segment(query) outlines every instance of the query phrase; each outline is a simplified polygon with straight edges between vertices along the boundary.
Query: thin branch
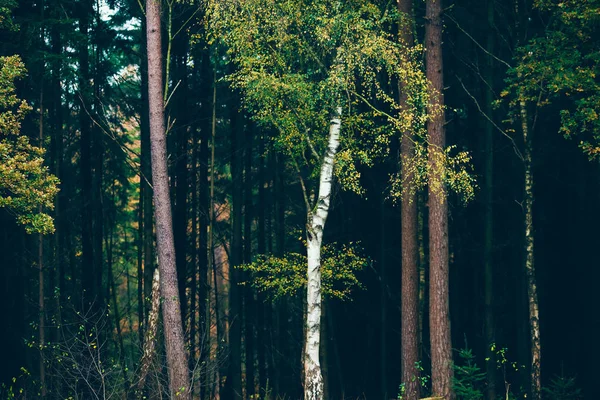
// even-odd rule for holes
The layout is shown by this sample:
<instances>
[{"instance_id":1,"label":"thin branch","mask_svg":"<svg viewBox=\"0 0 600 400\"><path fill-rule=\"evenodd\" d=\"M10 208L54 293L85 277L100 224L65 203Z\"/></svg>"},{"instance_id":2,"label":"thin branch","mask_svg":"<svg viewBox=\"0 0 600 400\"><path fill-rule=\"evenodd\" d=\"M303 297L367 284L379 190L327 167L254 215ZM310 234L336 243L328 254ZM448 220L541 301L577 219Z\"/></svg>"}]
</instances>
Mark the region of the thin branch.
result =
<instances>
[{"instance_id":1,"label":"thin branch","mask_svg":"<svg viewBox=\"0 0 600 400\"><path fill-rule=\"evenodd\" d=\"M499 62L500 62L509 68L512 68L510 64L503 60L499 58L495 55L491 53L486 49L475 39L466 31L462 28L458 22L451 16L448 14L446 14L447 17L454 22L460 31L461 31L469 38L482 50L488 55Z\"/></svg>"},{"instance_id":2,"label":"thin branch","mask_svg":"<svg viewBox=\"0 0 600 400\"><path fill-rule=\"evenodd\" d=\"M173 36L173 40L183 29L192 19L200 10L200 7L197 7L192 14L180 27L175 33Z\"/></svg>"},{"instance_id":3,"label":"thin branch","mask_svg":"<svg viewBox=\"0 0 600 400\"><path fill-rule=\"evenodd\" d=\"M297 172L298 177L301 185L302 191L303 196L307 211L308 212L310 212L311 208L310 203L308 196L308 192L304 181L302 177L300 169L298 164L294 157L292 157L293 163L294 161L294 166Z\"/></svg>"},{"instance_id":4,"label":"thin branch","mask_svg":"<svg viewBox=\"0 0 600 400\"><path fill-rule=\"evenodd\" d=\"M456 77L464 90L473 101L475 104L479 112L504 136L509 139L513 146L513 148L519 159L524 160L523 156L519 150L513 138L509 135L492 120L482 109L479 103L475 97L471 94L465 86L461 79L457 75Z\"/></svg>"},{"instance_id":5,"label":"thin branch","mask_svg":"<svg viewBox=\"0 0 600 400\"><path fill-rule=\"evenodd\" d=\"M93 123L95 125L100 128L100 130L118 145L125 155L126 160L130 167L139 173L140 177L144 179L151 189L153 187L152 185L141 170L139 163L134 160L131 156L131 154L135 155L136 157L140 157L136 152L123 145L117 138L93 117L87 108L80 93L79 96L83 109Z\"/></svg>"}]
</instances>

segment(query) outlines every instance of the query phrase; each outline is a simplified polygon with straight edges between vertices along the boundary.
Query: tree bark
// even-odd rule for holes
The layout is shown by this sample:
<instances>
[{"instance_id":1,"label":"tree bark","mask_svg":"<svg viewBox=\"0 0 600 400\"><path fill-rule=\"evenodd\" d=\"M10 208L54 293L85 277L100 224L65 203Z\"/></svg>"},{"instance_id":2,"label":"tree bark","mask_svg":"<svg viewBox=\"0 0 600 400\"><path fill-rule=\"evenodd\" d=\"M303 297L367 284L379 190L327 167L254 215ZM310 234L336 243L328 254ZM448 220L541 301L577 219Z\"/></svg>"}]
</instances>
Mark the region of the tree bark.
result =
<instances>
[{"instance_id":1,"label":"tree bark","mask_svg":"<svg viewBox=\"0 0 600 400\"><path fill-rule=\"evenodd\" d=\"M255 132L255 128L250 121L250 127L246 135L245 151L244 180L244 263L250 263L252 260L252 233L253 211L253 185L252 178L253 136ZM255 305L253 288L249 285L244 286L244 311L245 333L244 337L245 347L245 359L246 397L249 398L254 395L255 389L255 367L254 345L255 339L254 335L255 315ZM251 279L247 274L246 279Z\"/></svg>"},{"instance_id":2,"label":"tree bark","mask_svg":"<svg viewBox=\"0 0 600 400\"><path fill-rule=\"evenodd\" d=\"M241 271L237 268L243 261L243 214L243 148L242 144L243 138L243 125L238 103L237 94L233 93L230 107L231 152L232 200L232 210L231 214L232 224L231 249L230 253L229 324L229 348L230 352L229 363L229 375L227 381L227 390L232 399L243 399L242 384L241 356L243 312L243 296L242 289L239 285Z\"/></svg>"},{"instance_id":3,"label":"tree bark","mask_svg":"<svg viewBox=\"0 0 600 400\"><path fill-rule=\"evenodd\" d=\"M39 348L40 355L39 364L41 395L42 399L46 397L47 393L46 372L44 352L46 323L45 294L44 265L44 246L43 235L39 233L38 238L38 294L39 318L38 322ZM44 91L43 88L43 79L42 81L40 99L39 133L39 147L43 148L44 117L43 98ZM42 212L42 208L40 207L39 211Z\"/></svg>"},{"instance_id":4,"label":"tree bark","mask_svg":"<svg viewBox=\"0 0 600 400\"><path fill-rule=\"evenodd\" d=\"M447 195L445 186L442 181L439 185L429 185L429 231L430 265L430 332L432 375L432 395L453 400L452 382L453 372L449 304L449 261L448 238L448 214ZM426 73L431 86L429 114L431 114L427 129L429 141L429 170L431 174L440 174L430 179L443 179L444 168L442 155L445 145L445 118L444 114L442 42L442 7L441 0L426 0L426 31L425 35L426 57Z\"/></svg>"},{"instance_id":5,"label":"tree bark","mask_svg":"<svg viewBox=\"0 0 600 400\"><path fill-rule=\"evenodd\" d=\"M493 124L486 120L485 133L484 156L485 160L484 169L484 185L483 189L484 211L484 288L485 340L486 372L488 384L486 394L488 400L496 400L495 382L496 366L494 350L490 347L495 340L494 330L493 285L493 168ZM489 55L487 59L485 100L486 112L489 118L493 118L493 97L494 61ZM487 0L488 22L487 50L490 54L494 54L494 0Z\"/></svg>"},{"instance_id":6,"label":"tree bark","mask_svg":"<svg viewBox=\"0 0 600 400\"><path fill-rule=\"evenodd\" d=\"M154 270L151 293L151 308L147 320L147 326L145 332L145 337L143 343L143 351L140 363L140 377L137 384L138 396L143 396L143 393L147 376L154 358L156 346L156 340L158 332L158 325L160 306L160 278L159 269Z\"/></svg>"},{"instance_id":7,"label":"tree bark","mask_svg":"<svg viewBox=\"0 0 600 400\"><path fill-rule=\"evenodd\" d=\"M306 340L305 346L304 369L305 378L304 389L304 400L323 400L323 379L319 360L321 309L321 248L325 224L330 208L333 178L334 159L339 146L342 108L338 106L330 121L328 144L327 150L321 167L318 198L315 208L307 210L307 258L308 262L307 287Z\"/></svg>"},{"instance_id":8,"label":"tree bark","mask_svg":"<svg viewBox=\"0 0 600 400\"><path fill-rule=\"evenodd\" d=\"M401 310L402 319L401 338L401 348L402 360L401 364L402 378L405 390L403 399L414 400L419 398L420 392L419 370L416 366L419 360L419 287L418 260L417 219L417 201L414 191L414 173L407 167L414 156L414 138L411 131L402 132L401 143L401 158L400 163L402 182L401 221L401 261L402 265ZM401 43L405 46L413 46L413 7L412 0L398 0L398 8L405 20L401 22L399 36ZM407 88L401 82L400 87L400 107L406 109L408 97Z\"/></svg>"},{"instance_id":9,"label":"tree bark","mask_svg":"<svg viewBox=\"0 0 600 400\"><path fill-rule=\"evenodd\" d=\"M152 295L153 273L155 265L155 261L153 252L154 238L153 203L152 175L150 155L149 108L148 99L148 63L146 55L147 51L146 21L142 20L141 28L142 32L142 52L143 56L140 61L141 79L141 93L140 132L141 148L140 161L141 165L140 178L140 207L143 206L142 213L142 246L143 262L142 266L143 274L138 280L143 287L143 291L141 294L142 303L139 305L141 312L140 326L148 323L146 315L148 311L146 305Z\"/></svg>"},{"instance_id":10,"label":"tree bark","mask_svg":"<svg viewBox=\"0 0 600 400\"><path fill-rule=\"evenodd\" d=\"M534 262L534 237L533 214L533 185L532 162L532 136L529 131L528 122L528 115L525 101L521 100L520 105L520 110L524 144L524 170L525 175L524 186L525 220L525 248L526 252L525 263L527 282L528 304L530 329L531 363L530 377L531 381L531 398L534 400L541 400L541 349L540 340L539 309Z\"/></svg>"},{"instance_id":11,"label":"tree bark","mask_svg":"<svg viewBox=\"0 0 600 400\"><path fill-rule=\"evenodd\" d=\"M162 305L163 315L166 355L169 374L169 387L172 398L190 399L189 386L188 356L185 350L179 299L171 210L171 204L169 192L169 180L167 168L166 138L164 120L163 82L162 75L161 23L160 16L161 5L159 0L148 0L146 4L148 69L148 86L150 125L151 160L154 190L155 213L158 257L160 274L160 287L163 301Z\"/></svg>"},{"instance_id":12,"label":"tree bark","mask_svg":"<svg viewBox=\"0 0 600 400\"><path fill-rule=\"evenodd\" d=\"M79 44L79 107L80 141L81 197L82 203L81 227L82 267L83 311L88 311L94 306L97 294L95 290L96 286L94 281L96 268L94 264L95 260L93 253L93 220L92 181L93 177L91 160L92 156L92 132L90 119L86 107L90 107L88 100L91 96L89 64L88 41L89 17L92 13L89 1L83 1L80 6L79 30L82 38Z\"/></svg>"}]
</instances>

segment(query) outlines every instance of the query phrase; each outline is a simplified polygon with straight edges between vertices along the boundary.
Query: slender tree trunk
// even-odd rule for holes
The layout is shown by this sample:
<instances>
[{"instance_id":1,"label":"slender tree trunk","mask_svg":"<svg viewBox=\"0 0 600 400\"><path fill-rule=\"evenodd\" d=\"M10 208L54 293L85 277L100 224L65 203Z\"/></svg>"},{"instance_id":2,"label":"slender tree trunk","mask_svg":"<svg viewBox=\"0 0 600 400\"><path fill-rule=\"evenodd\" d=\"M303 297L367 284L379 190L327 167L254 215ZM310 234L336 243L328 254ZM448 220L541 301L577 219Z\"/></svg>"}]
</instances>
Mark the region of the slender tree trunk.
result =
<instances>
[{"instance_id":1,"label":"slender tree trunk","mask_svg":"<svg viewBox=\"0 0 600 400\"><path fill-rule=\"evenodd\" d=\"M307 257L308 261L307 284L307 294L306 335L304 365L305 382L304 387L304 400L323 400L323 378L321 372L319 356L321 327L321 248L325 224L330 208L333 178L333 171L334 159L339 146L342 108L338 107L335 115L331 117L327 150L321 168L318 198L315 210L307 209Z\"/></svg>"},{"instance_id":2,"label":"slender tree trunk","mask_svg":"<svg viewBox=\"0 0 600 400\"><path fill-rule=\"evenodd\" d=\"M246 135L245 151L244 180L244 262L249 264L252 260L252 233L253 211L253 183L252 178L253 136L255 132L255 127L249 121L250 127ZM255 306L254 295L252 287L248 285L244 287L244 311L245 333L244 337L245 347L245 366L246 388L246 397L249 398L254 395L255 389L255 370L254 366L255 362L254 349L255 340L254 336L255 314ZM247 275L246 279L251 278Z\"/></svg>"},{"instance_id":3,"label":"slender tree trunk","mask_svg":"<svg viewBox=\"0 0 600 400\"><path fill-rule=\"evenodd\" d=\"M197 129L192 129L192 141L191 174L191 209L190 256L191 260L190 264L189 273L191 276L190 305L189 309L190 321L189 323L190 331L189 345L190 349L190 370L193 370L196 364L197 344L196 338L197 332L196 314L198 310L196 301L198 292L198 253L196 250L198 247L198 202L198 152L198 134ZM193 390L191 395L194 396Z\"/></svg>"},{"instance_id":4,"label":"slender tree trunk","mask_svg":"<svg viewBox=\"0 0 600 400\"><path fill-rule=\"evenodd\" d=\"M93 255L93 236L92 185L93 181L92 164L92 131L88 112L90 93L90 83L88 43L89 16L92 15L90 2L86 0L80 4L79 30L82 38L79 44L79 112L80 134L80 165L82 213L81 226L82 269L83 305L87 313L95 303L95 287L94 280L96 267L94 265L95 259Z\"/></svg>"},{"instance_id":5,"label":"slender tree trunk","mask_svg":"<svg viewBox=\"0 0 600 400\"><path fill-rule=\"evenodd\" d=\"M454 398L452 387L452 355L449 304L449 261L448 238L448 210L446 189L443 182L439 185L429 185L429 229L430 269L430 330L432 377L432 395L450 399ZM433 173L440 174L432 179L443 179L444 167L441 154L445 147L445 128L443 84L442 39L442 7L441 0L426 0L426 32L425 36L426 56L426 73L431 85L430 111L432 115L428 125L429 151L429 170Z\"/></svg>"},{"instance_id":6,"label":"slender tree trunk","mask_svg":"<svg viewBox=\"0 0 600 400\"><path fill-rule=\"evenodd\" d=\"M232 224L232 229L229 271L230 282L229 293L229 348L230 352L229 363L229 373L227 381L228 395L233 399L242 399L243 395L242 388L242 373L241 366L243 310L243 304L242 289L239 285L241 271L237 268L243 261L243 182L243 120L239 110L237 94L233 93L230 107L231 153L232 198L232 210L231 214Z\"/></svg>"},{"instance_id":7,"label":"slender tree trunk","mask_svg":"<svg viewBox=\"0 0 600 400\"><path fill-rule=\"evenodd\" d=\"M67 186L63 174L63 154L64 150L63 141L63 132L62 128L63 120L62 116L61 73L62 64L61 60L62 46L61 34L55 23L51 30L52 53L54 58L51 85L52 112L53 118L52 123L54 132L53 132L55 167L55 174L60 180L62 185ZM66 292L65 277L65 269L68 262L66 241L66 231L64 215L65 205L65 195L63 189L57 194L55 206L56 238L56 267L58 278L58 283L59 293L57 297L57 312L60 316L60 305L63 304L64 293Z\"/></svg>"},{"instance_id":8,"label":"slender tree trunk","mask_svg":"<svg viewBox=\"0 0 600 400\"><path fill-rule=\"evenodd\" d=\"M531 398L534 400L541 400L541 349L540 340L539 309L534 262L534 237L533 214L533 185L532 162L532 135L529 131L528 122L528 115L525 101L520 101L520 107L521 119L524 142L524 160L525 178L524 182L525 224L525 247L526 251L525 264L526 273L529 311L531 358L531 368L530 372L531 386Z\"/></svg>"},{"instance_id":9,"label":"slender tree trunk","mask_svg":"<svg viewBox=\"0 0 600 400\"><path fill-rule=\"evenodd\" d=\"M150 117L151 160L154 190L155 216L157 231L157 241L163 314L166 354L169 377L169 385L171 396L183 399L190 399L189 383L188 358L185 348L176 268L168 174L164 117L163 85L162 72L161 26L160 13L161 5L158 0L148 0L146 4L148 69L148 89Z\"/></svg>"},{"instance_id":10,"label":"slender tree trunk","mask_svg":"<svg viewBox=\"0 0 600 400\"><path fill-rule=\"evenodd\" d=\"M45 315L46 317L45 302L44 261L44 249L43 234L38 234L38 281L39 285L38 289L39 323L38 329L40 358L39 363L41 393L40 394L42 398L46 398L47 392L46 373L44 352L45 340ZM39 132L39 147L43 148L44 117L43 98L44 93L43 86L43 78L42 80L40 99ZM40 206L40 213L42 210Z\"/></svg>"},{"instance_id":11,"label":"slender tree trunk","mask_svg":"<svg viewBox=\"0 0 600 400\"><path fill-rule=\"evenodd\" d=\"M123 383L126 396L128 395L130 384L126 366L126 355L121 326L121 317L118 304L116 290L117 292L117 286L114 278L113 267L113 250L114 242L112 229L108 235L106 248L107 250L107 262L108 284L109 290L111 294L113 306L112 311L114 315L114 321L117 334L119 349L119 359L123 376ZM112 221L113 226L116 221Z\"/></svg>"},{"instance_id":12,"label":"slender tree trunk","mask_svg":"<svg viewBox=\"0 0 600 400\"><path fill-rule=\"evenodd\" d=\"M401 158L400 163L403 186L402 191L401 213L402 285L401 291L402 295L401 301L402 323L401 333L402 379L405 389L404 399L414 400L419 398L420 392L419 370L416 366L419 360L419 294L417 223L417 201L414 191L414 179L413 172L407 167L414 156L414 140L412 132L402 132L401 143ZM413 12L412 0L398 0L398 8L404 20L400 27L399 37L404 46L413 46L413 32L412 28ZM401 82L400 87L400 107L406 109L408 97L407 88Z\"/></svg>"},{"instance_id":13,"label":"slender tree trunk","mask_svg":"<svg viewBox=\"0 0 600 400\"><path fill-rule=\"evenodd\" d=\"M484 274L485 340L486 372L488 385L486 395L488 400L496 400L495 379L496 369L495 354L491 346L495 340L494 329L493 284L493 155L493 125L486 120L485 130L484 159L485 157L483 198L484 202ZM493 118L493 95L492 91L494 75L494 60L489 56L487 60L486 76L487 84L485 92L486 100L486 112L489 117ZM494 54L494 0L487 0L488 22L487 50L490 54Z\"/></svg>"},{"instance_id":14,"label":"slender tree trunk","mask_svg":"<svg viewBox=\"0 0 600 400\"><path fill-rule=\"evenodd\" d=\"M215 242L214 237L215 215L215 181L216 177L215 168L216 125L217 92L216 88L217 80L216 68L213 69L212 92L212 99L211 106L212 110L211 127L211 145L210 168L209 218L208 243L208 261L213 280L214 303L216 332L216 344L213 381L212 399L220 399L220 369L218 366L222 361L222 354L224 331L223 322L220 317L219 296L218 290L217 269L215 259ZM209 330L210 323L207 327Z\"/></svg>"},{"instance_id":15,"label":"slender tree trunk","mask_svg":"<svg viewBox=\"0 0 600 400\"><path fill-rule=\"evenodd\" d=\"M202 119L200 129L200 143L198 167L199 171L198 192L199 199L198 214L198 237L199 243L197 251L198 263L199 286L198 290L199 336L201 374L201 378L207 379L207 369L210 352L210 316L207 310L210 283L208 279L209 256L208 235L210 209L208 169L210 161L209 144L211 136L213 92L212 88L213 78L209 51L204 51L201 55L202 59L201 63L203 84L201 84L201 91L206 94L201 104ZM204 398L205 389L209 385L201 384L201 398Z\"/></svg>"},{"instance_id":16,"label":"slender tree trunk","mask_svg":"<svg viewBox=\"0 0 600 400\"><path fill-rule=\"evenodd\" d=\"M103 134L102 129L98 125L102 121L101 117L100 104L102 89L102 83L105 77L101 74L105 73L103 68L102 59L103 50L101 46L102 41L96 40L94 54L93 97L88 107L92 106L90 120L92 127L92 162L93 176L92 189L93 227L92 240L93 238L94 276L94 286L96 295L96 299L99 309L103 309L109 300L109 289L106 290L106 296L101 295L103 291L104 257L103 247L104 233L103 181L104 167L103 160L104 149ZM93 14L96 21L94 32L96 35L99 28L100 12L99 7L96 7Z\"/></svg>"},{"instance_id":17,"label":"slender tree trunk","mask_svg":"<svg viewBox=\"0 0 600 400\"><path fill-rule=\"evenodd\" d=\"M267 323L266 315L271 309L270 305L262 292L257 292L256 312L257 318L257 351L259 384L259 395L262 395L262 391L266 389L267 385L267 344L266 340L269 327ZM257 214L258 222L257 226L258 246L257 248L258 254L264 255L266 252L266 241L265 218L266 199L265 186L266 184L264 163L265 165L265 132L261 131L259 136L258 181L258 195Z\"/></svg>"},{"instance_id":18,"label":"slender tree trunk","mask_svg":"<svg viewBox=\"0 0 600 400\"><path fill-rule=\"evenodd\" d=\"M187 79L187 49L185 43L188 41L184 29L174 41L173 72L173 79L177 88L172 94L174 107L171 111L175 124L172 132L177 147L176 154L174 177L175 185L174 226L174 231L176 258L178 276L179 292L184 329L187 333L188 304L186 292L188 275L187 251L187 231L188 225L187 200L189 183L188 178L188 104L187 99L189 95Z\"/></svg>"},{"instance_id":19,"label":"slender tree trunk","mask_svg":"<svg viewBox=\"0 0 600 400\"><path fill-rule=\"evenodd\" d=\"M148 92L148 61L146 55L147 49L146 22L144 18L141 25L142 33L142 50L144 55L141 59L140 63L141 75L141 93L140 132L141 148L140 161L141 165L140 194L143 198L141 202L143 206L143 278L143 300L141 306L145 316L147 309L146 305L152 295L153 273L155 268L154 241L153 198L152 178L150 140L149 115ZM140 320L140 324L148 322L144 320Z\"/></svg>"},{"instance_id":20,"label":"slender tree trunk","mask_svg":"<svg viewBox=\"0 0 600 400\"><path fill-rule=\"evenodd\" d=\"M384 400L388 398L387 379L388 368L387 367L387 316L387 284L388 286L386 269L387 265L386 261L386 226L385 197L382 192L380 203L380 235L379 240L380 252L379 250L380 258L379 262L380 266L380 341L380 375L381 373L380 385L381 395Z\"/></svg>"},{"instance_id":21,"label":"slender tree trunk","mask_svg":"<svg viewBox=\"0 0 600 400\"><path fill-rule=\"evenodd\" d=\"M144 233L144 219L143 215L144 205L144 186L142 182L143 177L140 172L140 177L141 175L139 190L138 215L138 227L137 270L137 300L138 312L137 310L138 318L138 337L140 346L143 346L144 334L144 305L143 274L143 255Z\"/></svg>"}]
</instances>

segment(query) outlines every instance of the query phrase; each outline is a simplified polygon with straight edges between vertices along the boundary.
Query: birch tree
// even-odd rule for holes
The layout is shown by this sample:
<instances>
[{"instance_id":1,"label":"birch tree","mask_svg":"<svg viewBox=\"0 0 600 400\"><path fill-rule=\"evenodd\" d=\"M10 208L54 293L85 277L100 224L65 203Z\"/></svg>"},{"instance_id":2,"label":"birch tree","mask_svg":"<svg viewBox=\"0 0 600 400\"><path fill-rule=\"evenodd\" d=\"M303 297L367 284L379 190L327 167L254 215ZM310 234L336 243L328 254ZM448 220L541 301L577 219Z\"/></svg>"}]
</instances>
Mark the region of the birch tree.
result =
<instances>
[{"instance_id":1,"label":"birch tree","mask_svg":"<svg viewBox=\"0 0 600 400\"><path fill-rule=\"evenodd\" d=\"M524 199L524 237L530 336L530 393L532 399L540 399L542 395L541 362L542 354L538 292L534 254L535 234L533 213L534 209L533 138L540 109L558 100L562 100L560 112L561 121L559 132L569 139L580 138L580 148L594 161L600 153L600 125L597 113L600 102L600 88L596 78L600 72L600 52L596 41L599 1L595 0L571 0L567 1L537 0L534 5L544 18L549 20L543 36L534 38L518 49L517 56L518 63L508 68L507 89L501 94L508 98L511 108L509 120L520 126L523 135Z\"/></svg>"},{"instance_id":2,"label":"birch tree","mask_svg":"<svg viewBox=\"0 0 600 400\"><path fill-rule=\"evenodd\" d=\"M392 11L362 0L341 3L336 1L269 1L248 0L237 2L214 2L211 9L213 32L228 46L228 55L238 68L229 78L232 85L242 90L245 105L258 123L274 127L279 134L274 139L275 148L286 156L290 166L296 170L306 209L307 270L304 361L304 385L305 399L323 399L323 380L319 357L321 336L322 263L321 254L326 223L330 211L335 178L343 188L362 193L358 164L370 166L376 158L386 154L392 134L409 125L415 113L412 106L400 111L392 98L381 89L393 76L406 83L409 104L414 105L425 96L425 80L412 49L398 43L387 31L395 15ZM376 120L389 123L375 125ZM399 111L400 117L391 117Z\"/></svg>"}]
</instances>

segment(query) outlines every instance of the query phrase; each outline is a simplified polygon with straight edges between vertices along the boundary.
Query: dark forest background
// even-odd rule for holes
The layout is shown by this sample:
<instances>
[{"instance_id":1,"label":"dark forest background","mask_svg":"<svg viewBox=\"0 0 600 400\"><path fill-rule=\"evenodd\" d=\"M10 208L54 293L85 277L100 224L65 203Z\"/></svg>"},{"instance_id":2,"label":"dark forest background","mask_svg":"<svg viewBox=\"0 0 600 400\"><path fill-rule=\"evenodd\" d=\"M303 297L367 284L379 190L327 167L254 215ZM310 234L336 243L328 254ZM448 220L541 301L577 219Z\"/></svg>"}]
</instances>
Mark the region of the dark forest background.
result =
<instances>
[{"instance_id":1,"label":"dark forest background","mask_svg":"<svg viewBox=\"0 0 600 400\"><path fill-rule=\"evenodd\" d=\"M106 376L115 392L135 381L139 373L145 324L150 308L152 272L156 265L150 180L144 17L137 1L45 0L2 1L18 28L3 27L0 33L0 55L19 55L29 72L16 82L17 94L34 108L22 122L21 133L46 150L45 164L61 180L53 209L46 210L54 219L55 233L43 236L25 231L9 208L0 208L0 379L2 396L66 398L70 390L77 392L87 370L60 366L90 362L75 353L78 327L95 328L84 348L99 346L95 357L104 360ZM252 279L246 270L232 270L232 266L254 261L259 254L303 253L305 210L297 174L271 144L274 132L254 121L224 77L234 69L221 44L207 41L205 3L188 0L164 4L164 29L176 34L169 45L164 38L165 61L169 56L170 88L177 87L167 105L169 166L178 275L191 368L200 372L197 397L212 398L215 370L223 380L231 363L241 363L247 399L253 392L294 399L302 397L303 291L273 300L248 284L229 287L232 272L244 283ZM449 195L450 307L453 349L470 348L484 373L487 343L484 328L485 161L493 156L493 288L494 342L519 369L509 366L507 378L515 395L528 390L530 347L525 264L523 165L513 147L523 148L519 125L508 122L511 104L499 94L511 85L507 66L486 54L490 35L495 56L517 66L520 58L517 48L547 34L553 17L528 0L502 1L455 0L445 3L443 43L447 143L471 152L472 173L478 183L474 199L466 204L456 195ZM600 352L596 342L600 302L596 293L600 215L600 165L581 149L580 139L563 137L560 112L571 105L569 97L559 97L537 110L533 138L533 215L542 348L542 384L548 388L557 376L574 377L585 399L596 399ZM401 381L401 255L400 206L390 196L390 176L398 171L399 141L394 140L388 156L360 170L364 196L335 189L324 242L359 243L369 261L356 275L364 288L353 290L349 300L327 298L324 304L322 358L328 398L396 398ZM427 193L419 191L420 267L427 278ZM485 147L487 83L496 104L490 116L495 122L492 153ZM243 321L239 341L244 353L239 360L230 358L228 326ZM164 353L160 344L149 385L155 389L165 383ZM425 2L414 1L416 41L423 41ZM213 224L214 263L208 253L211 200L215 205ZM420 351L425 375L429 354L426 339ZM230 297L235 290L242 299L237 309L230 309ZM45 363L44 395L40 386L40 355ZM497 371L498 396L504 391L502 369ZM40 353L40 321L44 324L45 342ZM424 317L423 338L432 329ZM214 193L210 194L210 171L214 174ZM598 11L598 2L588 1L589 7ZM40 320L40 295L45 302ZM590 47L597 51L598 35Z\"/></svg>"}]
</instances>

